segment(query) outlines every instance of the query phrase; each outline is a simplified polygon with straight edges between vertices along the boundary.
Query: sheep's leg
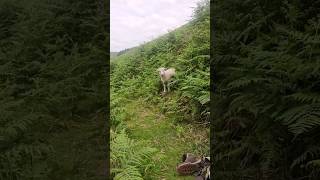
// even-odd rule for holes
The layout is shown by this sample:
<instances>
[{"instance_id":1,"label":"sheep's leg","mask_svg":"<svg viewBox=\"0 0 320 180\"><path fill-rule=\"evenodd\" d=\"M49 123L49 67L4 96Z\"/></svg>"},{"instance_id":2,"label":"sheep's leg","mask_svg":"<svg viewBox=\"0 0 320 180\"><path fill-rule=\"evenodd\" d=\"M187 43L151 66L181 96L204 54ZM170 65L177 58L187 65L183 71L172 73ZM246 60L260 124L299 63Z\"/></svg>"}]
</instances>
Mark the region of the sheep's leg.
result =
<instances>
[{"instance_id":1,"label":"sheep's leg","mask_svg":"<svg viewBox=\"0 0 320 180\"><path fill-rule=\"evenodd\" d=\"M168 92L170 92L170 83L168 83L167 86Z\"/></svg>"},{"instance_id":2,"label":"sheep's leg","mask_svg":"<svg viewBox=\"0 0 320 180\"><path fill-rule=\"evenodd\" d=\"M163 83L164 90L164 94L166 91L165 82L161 82Z\"/></svg>"}]
</instances>

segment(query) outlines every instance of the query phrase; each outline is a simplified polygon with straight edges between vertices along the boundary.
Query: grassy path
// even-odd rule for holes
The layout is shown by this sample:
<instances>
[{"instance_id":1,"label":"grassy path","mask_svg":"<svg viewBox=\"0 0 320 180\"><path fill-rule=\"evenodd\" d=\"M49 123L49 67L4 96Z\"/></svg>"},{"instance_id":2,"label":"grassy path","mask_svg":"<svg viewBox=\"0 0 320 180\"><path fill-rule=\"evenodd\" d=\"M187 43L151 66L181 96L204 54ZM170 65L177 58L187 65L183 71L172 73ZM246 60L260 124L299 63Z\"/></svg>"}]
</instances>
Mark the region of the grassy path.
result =
<instances>
[{"instance_id":1,"label":"grassy path","mask_svg":"<svg viewBox=\"0 0 320 180\"><path fill-rule=\"evenodd\" d=\"M181 157L183 153L190 152L197 154L203 154L208 152L209 146L208 138L209 136L209 129L202 129L191 126L193 125L187 124L175 123L173 118L160 113L160 110L156 107L152 106L141 100L136 100L126 105L126 110L129 116L126 122L130 138L141 141L142 140L149 146L157 148L160 152L154 160L158 163L153 174L146 175L151 179L170 180L184 180L195 179L191 176L188 177L178 176L175 169L176 165L180 162Z\"/></svg>"}]
</instances>

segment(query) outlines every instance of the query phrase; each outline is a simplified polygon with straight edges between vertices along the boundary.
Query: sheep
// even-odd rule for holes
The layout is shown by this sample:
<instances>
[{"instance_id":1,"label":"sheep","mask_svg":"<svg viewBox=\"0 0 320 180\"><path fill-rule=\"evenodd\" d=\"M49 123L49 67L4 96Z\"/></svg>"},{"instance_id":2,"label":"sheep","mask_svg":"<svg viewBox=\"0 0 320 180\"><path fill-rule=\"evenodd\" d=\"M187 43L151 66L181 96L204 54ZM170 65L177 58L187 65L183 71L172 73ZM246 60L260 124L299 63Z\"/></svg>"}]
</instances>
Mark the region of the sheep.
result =
<instances>
[{"instance_id":1,"label":"sheep","mask_svg":"<svg viewBox=\"0 0 320 180\"><path fill-rule=\"evenodd\" d=\"M163 92L165 93L167 92L166 89L166 83L168 83L169 82L176 73L174 68L169 68L169 69L161 67L160 69L159 67L157 71L159 72L160 78L162 82L164 88ZM170 90L169 83L167 86L168 93Z\"/></svg>"}]
</instances>

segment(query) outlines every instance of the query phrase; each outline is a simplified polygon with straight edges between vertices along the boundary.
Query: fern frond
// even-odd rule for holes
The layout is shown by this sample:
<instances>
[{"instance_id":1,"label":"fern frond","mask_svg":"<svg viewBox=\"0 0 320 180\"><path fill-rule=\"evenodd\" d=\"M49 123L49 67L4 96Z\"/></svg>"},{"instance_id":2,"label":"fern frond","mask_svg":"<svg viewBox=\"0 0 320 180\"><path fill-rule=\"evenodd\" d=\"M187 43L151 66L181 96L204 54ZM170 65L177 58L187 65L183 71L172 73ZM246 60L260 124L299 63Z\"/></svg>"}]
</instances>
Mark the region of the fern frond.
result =
<instances>
[{"instance_id":1,"label":"fern frond","mask_svg":"<svg viewBox=\"0 0 320 180\"><path fill-rule=\"evenodd\" d=\"M139 169L134 166L128 166L128 167L122 170L121 171L119 174L118 172L114 178L114 180L143 180L141 173L140 174Z\"/></svg>"},{"instance_id":2,"label":"fern frond","mask_svg":"<svg viewBox=\"0 0 320 180\"><path fill-rule=\"evenodd\" d=\"M118 133L112 133L111 142L111 162L112 166L111 170L116 174L115 178L125 179L131 176L134 178L142 178L144 173L151 167L155 164L152 160L153 155L157 152L157 149L149 147L145 147L141 148L143 144L134 141L129 138L125 132L125 129L123 129Z\"/></svg>"},{"instance_id":3,"label":"fern frond","mask_svg":"<svg viewBox=\"0 0 320 180\"><path fill-rule=\"evenodd\" d=\"M310 148L305 151L294 160L290 166L291 169L298 165L301 165L306 163L307 159L313 159L320 155L320 148L318 147L312 147Z\"/></svg>"},{"instance_id":4,"label":"fern frond","mask_svg":"<svg viewBox=\"0 0 320 180\"><path fill-rule=\"evenodd\" d=\"M283 123L288 126L289 131L290 131L296 136L303 133L307 132L311 129L320 126L320 105L318 104L313 104L311 105L305 105L291 109L287 111L281 116L280 115L279 119L282 119Z\"/></svg>"},{"instance_id":5,"label":"fern frond","mask_svg":"<svg viewBox=\"0 0 320 180\"><path fill-rule=\"evenodd\" d=\"M299 92L292 94L286 97L291 98L299 102L304 103L316 103L320 102L320 97L318 93L308 93Z\"/></svg>"},{"instance_id":6,"label":"fern frond","mask_svg":"<svg viewBox=\"0 0 320 180\"><path fill-rule=\"evenodd\" d=\"M241 88L246 87L251 84L255 84L260 83L267 82L268 80L264 78L242 78L240 79L235 80L231 82L227 85L227 86L232 89L237 88Z\"/></svg>"}]
</instances>

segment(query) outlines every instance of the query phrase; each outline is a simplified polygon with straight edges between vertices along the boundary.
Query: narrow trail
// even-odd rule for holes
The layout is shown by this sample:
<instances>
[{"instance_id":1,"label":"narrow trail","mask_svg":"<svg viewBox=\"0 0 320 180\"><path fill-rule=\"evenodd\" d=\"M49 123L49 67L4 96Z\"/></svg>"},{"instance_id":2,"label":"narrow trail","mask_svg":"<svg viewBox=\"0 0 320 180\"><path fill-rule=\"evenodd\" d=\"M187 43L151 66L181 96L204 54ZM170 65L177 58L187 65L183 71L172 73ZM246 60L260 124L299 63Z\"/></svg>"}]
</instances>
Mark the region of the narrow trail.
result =
<instances>
[{"instance_id":1,"label":"narrow trail","mask_svg":"<svg viewBox=\"0 0 320 180\"><path fill-rule=\"evenodd\" d=\"M189 124L174 123L174 118L162 114L158 108L153 105L149 105L148 103L138 99L126 105L126 110L130 115L126 122L130 138L145 142L149 146L157 148L160 151L154 159L158 163L155 173L148 175L149 179L170 180L192 180L195 178L191 176L179 176L176 172L176 165L181 162L181 157L183 153L190 152L198 154L204 153L203 150L209 144L208 139L208 130L196 128Z\"/></svg>"}]
</instances>

